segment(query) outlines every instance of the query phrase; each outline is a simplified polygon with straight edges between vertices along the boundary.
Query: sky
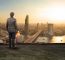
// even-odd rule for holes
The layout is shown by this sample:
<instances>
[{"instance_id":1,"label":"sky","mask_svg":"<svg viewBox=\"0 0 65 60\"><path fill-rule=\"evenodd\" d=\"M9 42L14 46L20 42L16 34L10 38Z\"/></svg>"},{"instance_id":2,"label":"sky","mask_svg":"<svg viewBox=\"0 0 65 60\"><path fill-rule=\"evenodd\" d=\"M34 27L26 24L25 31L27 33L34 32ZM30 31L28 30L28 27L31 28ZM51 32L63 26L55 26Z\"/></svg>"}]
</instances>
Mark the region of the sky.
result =
<instances>
[{"instance_id":1,"label":"sky","mask_svg":"<svg viewBox=\"0 0 65 60\"><path fill-rule=\"evenodd\" d=\"M46 22L55 23L64 23L65 21L65 0L0 0L0 22L6 22L6 21L9 16L10 12L12 12L12 10L15 14L15 18L16 18L18 23L24 23L26 15L29 15L29 22L32 23L39 23L37 22L42 23L48 23Z\"/></svg>"}]
</instances>

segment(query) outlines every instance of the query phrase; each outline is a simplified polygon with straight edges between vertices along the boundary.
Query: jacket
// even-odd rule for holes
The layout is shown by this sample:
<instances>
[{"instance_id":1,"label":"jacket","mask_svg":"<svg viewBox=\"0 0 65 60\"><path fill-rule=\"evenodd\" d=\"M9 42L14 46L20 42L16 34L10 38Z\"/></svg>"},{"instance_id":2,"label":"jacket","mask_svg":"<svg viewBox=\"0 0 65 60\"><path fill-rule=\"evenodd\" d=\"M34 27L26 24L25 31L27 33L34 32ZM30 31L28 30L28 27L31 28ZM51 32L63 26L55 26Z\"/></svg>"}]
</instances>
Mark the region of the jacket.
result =
<instances>
[{"instance_id":1,"label":"jacket","mask_svg":"<svg viewBox=\"0 0 65 60\"><path fill-rule=\"evenodd\" d=\"M16 32L17 31L17 27L16 20L15 18L9 18L7 19L6 28L8 32Z\"/></svg>"}]
</instances>

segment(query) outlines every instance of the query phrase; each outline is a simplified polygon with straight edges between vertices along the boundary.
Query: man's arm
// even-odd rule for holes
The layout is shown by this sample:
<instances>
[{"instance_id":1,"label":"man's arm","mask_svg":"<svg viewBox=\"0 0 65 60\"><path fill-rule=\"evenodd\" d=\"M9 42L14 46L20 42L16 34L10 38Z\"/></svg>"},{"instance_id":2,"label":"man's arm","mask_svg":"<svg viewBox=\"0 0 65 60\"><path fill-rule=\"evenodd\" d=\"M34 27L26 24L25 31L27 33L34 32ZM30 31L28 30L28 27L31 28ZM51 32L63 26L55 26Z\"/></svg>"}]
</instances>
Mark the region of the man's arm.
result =
<instances>
[{"instance_id":1,"label":"man's arm","mask_svg":"<svg viewBox=\"0 0 65 60\"><path fill-rule=\"evenodd\" d=\"M17 23L15 19L15 29L18 31Z\"/></svg>"}]
</instances>

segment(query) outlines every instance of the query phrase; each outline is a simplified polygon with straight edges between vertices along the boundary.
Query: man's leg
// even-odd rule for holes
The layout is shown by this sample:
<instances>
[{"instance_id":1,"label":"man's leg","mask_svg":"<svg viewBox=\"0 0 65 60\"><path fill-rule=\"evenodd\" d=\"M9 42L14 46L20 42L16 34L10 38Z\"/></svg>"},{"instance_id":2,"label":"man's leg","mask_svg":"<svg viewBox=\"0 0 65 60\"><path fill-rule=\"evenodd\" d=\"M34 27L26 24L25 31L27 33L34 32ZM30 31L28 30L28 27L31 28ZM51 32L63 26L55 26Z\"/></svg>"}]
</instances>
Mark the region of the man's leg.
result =
<instances>
[{"instance_id":1,"label":"man's leg","mask_svg":"<svg viewBox=\"0 0 65 60\"><path fill-rule=\"evenodd\" d=\"M9 33L9 48L11 48L11 33Z\"/></svg>"},{"instance_id":2,"label":"man's leg","mask_svg":"<svg viewBox=\"0 0 65 60\"><path fill-rule=\"evenodd\" d=\"M12 36L12 48L16 47L15 46L15 35L16 35L13 31Z\"/></svg>"}]
</instances>

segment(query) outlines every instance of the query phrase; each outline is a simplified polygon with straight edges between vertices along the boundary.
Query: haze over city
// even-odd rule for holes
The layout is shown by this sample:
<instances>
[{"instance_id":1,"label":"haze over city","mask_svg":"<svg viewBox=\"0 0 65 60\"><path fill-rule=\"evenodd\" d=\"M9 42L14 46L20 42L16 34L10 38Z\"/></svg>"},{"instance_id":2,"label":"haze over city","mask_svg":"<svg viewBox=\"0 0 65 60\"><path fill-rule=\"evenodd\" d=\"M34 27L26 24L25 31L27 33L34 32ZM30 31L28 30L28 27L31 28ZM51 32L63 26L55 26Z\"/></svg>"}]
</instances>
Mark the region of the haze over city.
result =
<instances>
[{"instance_id":1,"label":"haze over city","mask_svg":"<svg viewBox=\"0 0 65 60\"><path fill-rule=\"evenodd\" d=\"M65 21L65 0L0 0L0 22L6 22L6 20L9 16L9 14L12 10L15 14L16 19L17 17L17 22L20 23L24 23L25 17L28 13L29 16L29 20L31 20L28 22L33 23L39 23L37 22L42 23L40 22L45 23L49 22L52 23L64 23Z\"/></svg>"}]
</instances>

